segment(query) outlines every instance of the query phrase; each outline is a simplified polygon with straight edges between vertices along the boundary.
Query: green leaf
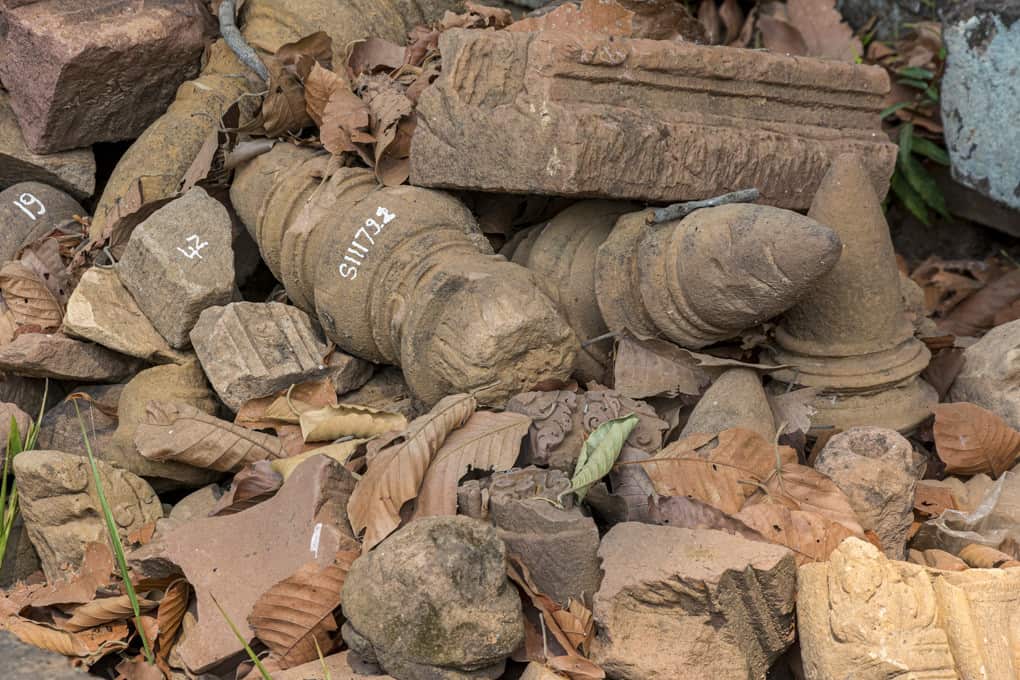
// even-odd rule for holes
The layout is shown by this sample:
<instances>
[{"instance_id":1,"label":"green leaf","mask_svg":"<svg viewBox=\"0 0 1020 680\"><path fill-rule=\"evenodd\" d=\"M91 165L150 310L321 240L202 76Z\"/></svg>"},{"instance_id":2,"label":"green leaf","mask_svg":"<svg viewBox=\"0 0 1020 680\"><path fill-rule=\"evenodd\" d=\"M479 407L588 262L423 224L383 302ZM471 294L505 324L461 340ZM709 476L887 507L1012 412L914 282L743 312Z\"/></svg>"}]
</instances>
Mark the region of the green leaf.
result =
<instances>
[{"instance_id":1,"label":"green leaf","mask_svg":"<svg viewBox=\"0 0 1020 680\"><path fill-rule=\"evenodd\" d=\"M926 81L908 78L902 78L897 81L900 84L915 88L923 91L927 89L929 85Z\"/></svg>"},{"instance_id":2,"label":"green leaf","mask_svg":"<svg viewBox=\"0 0 1020 680\"><path fill-rule=\"evenodd\" d=\"M899 146L898 153L898 164L901 164L910 157L914 136L914 127L912 123L906 123L900 127L898 142Z\"/></svg>"},{"instance_id":3,"label":"green leaf","mask_svg":"<svg viewBox=\"0 0 1020 680\"><path fill-rule=\"evenodd\" d=\"M903 176L898 167L893 174L890 186L892 191L908 210L920 221L924 224L930 226L931 222L930 217L923 201L919 195L912 188Z\"/></svg>"},{"instance_id":4,"label":"green leaf","mask_svg":"<svg viewBox=\"0 0 1020 680\"><path fill-rule=\"evenodd\" d=\"M911 106L913 102L901 102L888 107L881 112L880 113L880 118L884 119L885 118L899 110Z\"/></svg>"},{"instance_id":5,"label":"green leaf","mask_svg":"<svg viewBox=\"0 0 1020 680\"><path fill-rule=\"evenodd\" d=\"M939 89L936 84L931 84L925 91L925 95L933 102L938 103L940 95Z\"/></svg>"},{"instance_id":6,"label":"green leaf","mask_svg":"<svg viewBox=\"0 0 1020 680\"><path fill-rule=\"evenodd\" d=\"M912 139L912 151L928 158L942 165L946 166L950 166L950 159L946 150L928 139L914 135Z\"/></svg>"},{"instance_id":7,"label":"green leaf","mask_svg":"<svg viewBox=\"0 0 1020 680\"><path fill-rule=\"evenodd\" d=\"M907 67L897 71L897 74L905 77L906 78L920 80L930 80L934 77L934 73L927 69L919 67Z\"/></svg>"},{"instance_id":8,"label":"green leaf","mask_svg":"<svg viewBox=\"0 0 1020 680\"><path fill-rule=\"evenodd\" d=\"M901 127L899 142L898 168L902 171L903 177L910 186L920 197L926 206L930 207L944 217L949 218L950 216L945 204L944 198L934 179L912 154L913 146L916 138L913 134L913 124L908 124ZM914 212L908 203L907 208Z\"/></svg>"},{"instance_id":9,"label":"green leaf","mask_svg":"<svg viewBox=\"0 0 1020 680\"><path fill-rule=\"evenodd\" d=\"M607 421L594 430L585 441L571 480L571 491L575 492L580 502L583 498L590 486L607 474L615 463L626 440L639 422L638 416L632 414L625 417Z\"/></svg>"}]
</instances>

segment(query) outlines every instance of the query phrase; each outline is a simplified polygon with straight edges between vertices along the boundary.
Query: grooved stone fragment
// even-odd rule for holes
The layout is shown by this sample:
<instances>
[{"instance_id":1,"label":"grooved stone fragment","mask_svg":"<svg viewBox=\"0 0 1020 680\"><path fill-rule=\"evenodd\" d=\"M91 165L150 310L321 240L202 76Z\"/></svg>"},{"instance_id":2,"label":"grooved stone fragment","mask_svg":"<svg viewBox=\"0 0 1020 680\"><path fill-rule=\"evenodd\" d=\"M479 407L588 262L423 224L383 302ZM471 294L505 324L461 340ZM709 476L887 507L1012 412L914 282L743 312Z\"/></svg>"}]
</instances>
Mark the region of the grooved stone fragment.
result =
<instances>
[{"instance_id":1,"label":"grooved stone fragment","mask_svg":"<svg viewBox=\"0 0 1020 680\"><path fill-rule=\"evenodd\" d=\"M832 552L828 561L802 565L797 572L798 631L805 677L809 680L876 680L984 678L990 680L1013 680L1019 673L1016 615L1020 582L1020 569L969 569L965 571L941 571L905 562L889 560L872 544L851 536Z\"/></svg>"},{"instance_id":2,"label":"grooved stone fragment","mask_svg":"<svg viewBox=\"0 0 1020 680\"><path fill-rule=\"evenodd\" d=\"M79 455L49 450L33 450L18 455L12 463L27 531L39 555L44 573L51 582L65 578L65 568L78 569L87 543L109 541L97 490L88 459ZM121 537L163 516L162 507L157 496L146 482L132 473L114 468L102 461L96 461L105 494Z\"/></svg>"},{"instance_id":3,"label":"grooved stone fragment","mask_svg":"<svg viewBox=\"0 0 1020 680\"><path fill-rule=\"evenodd\" d=\"M116 272L108 268L94 267L85 272L68 300L62 328L66 334L92 341L117 352L151 361L179 361L184 356L171 348L140 309L135 301L121 282Z\"/></svg>"},{"instance_id":4,"label":"grooved stone fragment","mask_svg":"<svg viewBox=\"0 0 1020 680\"><path fill-rule=\"evenodd\" d=\"M74 224L74 215L85 216L85 212L81 205L69 195L60 190L39 182L20 182L0 192L0 263L15 259L21 247L47 235L54 230Z\"/></svg>"},{"instance_id":5,"label":"grooved stone fragment","mask_svg":"<svg viewBox=\"0 0 1020 680\"><path fill-rule=\"evenodd\" d=\"M193 519L129 556L129 562L138 573L149 576L179 569L194 587L197 601L197 623L186 631L175 649L190 672L199 673L244 650L226 625L211 598L216 598L249 642L255 636L247 621L254 604L269 587L290 576L303 565L315 561L322 567L332 562L338 550L357 549L346 513L347 502L355 484L353 476L337 462L324 456L314 456L298 467L275 496L243 512L225 516Z\"/></svg>"},{"instance_id":6,"label":"grooved stone fragment","mask_svg":"<svg viewBox=\"0 0 1020 680\"><path fill-rule=\"evenodd\" d=\"M869 175L879 195L884 195L898 151L881 129L879 115L890 82L881 68L721 47L559 32L525 33L449 30L440 36L444 72L418 102L419 123L412 139L411 182L416 185L507 192L670 201L700 199L747 187L759 188L762 203L793 209L807 208L832 158L853 150L867 159Z\"/></svg>"},{"instance_id":7,"label":"grooved stone fragment","mask_svg":"<svg viewBox=\"0 0 1020 680\"><path fill-rule=\"evenodd\" d=\"M592 646L592 658L610 677L631 680L674 680L678 678L763 679L770 664L793 642L796 571L793 553L784 547L752 541L719 530L694 530L629 522L615 525L603 539L599 552L604 577L594 600L594 615L598 632Z\"/></svg>"},{"instance_id":8,"label":"grooved stone fragment","mask_svg":"<svg viewBox=\"0 0 1020 680\"><path fill-rule=\"evenodd\" d=\"M1020 135L1017 124L1020 114L1020 4L1006 0L981 0L957 4L953 11L957 16L944 22L943 32L947 54L940 99L946 144L952 164L952 175L958 181L1008 206L1020 211Z\"/></svg>"},{"instance_id":9,"label":"grooved stone fragment","mask_svg":"<svg viewBox=\"0 0 1020 680\"><path fill-rule=\"evenodd\" d=\"M323 361L328 349L320 330L313 325L307 314L295 307L278 303L260 303L238 302L220 307L211 307L203 311L191 334L195 351L210 382L222 400L235 411L248 400L270 395L291 385L329 375L333 369Z\"/></svg>"},{"instance_id":10,"label":"grooved stone fragment","mask_svg":"<svg viewBox=\"0 0 1020 680\"><path fill-rule=\"evenodd\" d=\"M32 153L27 147L18 122L10 105L10 98L7 92L0 88L0 189L5 189L20 182L31 181L41 182L69 192L75 199L83 199L91 196L95 189L96 164L93 152L90 148L43 155Z\"/></svg>"},{"instance_id":11,"label":"grooved stone fragment","mask_svg":"<svg viewBox=\"0 0 1020 680\"><path fill-rule=\"evenodd\" d=\"M108 0L45 0L28 3L10 3L5 11L4 59L0 61L0 77L9 93L29 147L38 154L86 146L99 142L136 138L170 104L179 85L198 72L208 19L202 4L188 0L159 0L140 3L112 2Z\"/></svg>"},{"instance_id":12,"label":"grooved stone fragment","mask_svg":"<svg viewBox=\"0 0 1020 680\"><path fill-rule=\"evenodd\" d=\"M188 345L188 335L203 310L214 305L227 304L233 297L234 278L231 219L222 204L209 196L203 189L196 187L156 211L134 230L116 270L124 286L129 291L142 311L171 346L179 348Z\"/></svg>"},{"instance_id":13,"label":"grooved stone fragment","mask_svg":"<svg viewBox=\"0 0 1020 680\"><path fill-rule=\"evenodd\" d=\"M122 355L99 345L72 339L60 334L29 333L21 335L0 349L0 370L8 371L20 376L87 382L119 382L137 373L145 365L140 360Z\"/></svg>"}]
</instances>

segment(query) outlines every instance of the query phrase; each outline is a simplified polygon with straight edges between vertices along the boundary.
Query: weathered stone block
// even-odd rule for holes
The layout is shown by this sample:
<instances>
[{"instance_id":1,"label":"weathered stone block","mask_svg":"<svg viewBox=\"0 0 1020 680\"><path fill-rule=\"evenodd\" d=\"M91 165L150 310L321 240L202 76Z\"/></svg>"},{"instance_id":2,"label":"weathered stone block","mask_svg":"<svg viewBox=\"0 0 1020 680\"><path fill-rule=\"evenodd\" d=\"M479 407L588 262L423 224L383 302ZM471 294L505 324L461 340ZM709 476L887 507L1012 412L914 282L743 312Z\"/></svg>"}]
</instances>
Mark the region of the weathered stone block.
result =
<instances>
[{"instance_id":1,"label":"weathered stone block","mask_svg":"<svg viewBox=\"0 0 1020 680\"><path fill-rule=\"evenodd\" d=\"M43 155L32 153L27 146L11 106L8 93L0 88L0 190L20 182L37 181L65 190L78 199L88 198L94 192L96 168L94 154L90 148Z\"/></svg>"},{"instance_id":2,"label":"weathered stone block","mask_svg":"<svg viewBox=\"0 0 1020 680\"><path fill-rule=\"evenodd\" d=\"M84 216L85 212L80 204L63 191L38 182L20 182L0 192L0 262L14 260L21 247L47 235L56 229L73 225L75 215Z\"/></svg>"},{"instance_id":3,"label":"weathered stone block","mask_svg":"<svg viewBox=\"0 0 1020 680\"><path fill-rule=\"evenodd\" d=\"M793 209L807 208L832 158L854 150L867 159L869 174L879 195L884 195L897 152L881 129L878 115L889 87L888 75L881 68L720 47L553 32L527 33L451 30L442 34L443 74L421 97L418 106L419 122L412 141L411 182L417 185L494 191L675 201L704 198L749 186L760 189L762 203Z\"/></svg>"},{"instance_id":4,"label":"weathered stone block","mask_svg":"<svg viewBox=\"0 0 1020 680\"><path fill-rule=\"evenodd\" d=\"M717 530L694 530L629 522L615 525L604 538L599 550L604 576L594 601L594 615L598 632L592 647L592 659L603 667L608 677L630 680L674 680L678 678L763 679L770 664L793 642L796 575L793 553L781 546L757 542Z\"/></svg>"},{"instance_id":5,"label":"weathered stone block","mask_svg":"<svg viewBox=\"0 0 1020 680\"><path fill-rule=\"evenodd\" d=\"M135 229L117 269L121 281L134 298L139 307L170 345L179 348L188 345L189 333L203 310L210 306L226 304L232 299L234 284L231 220L225 208L200 188L196 188L159 209Z\"/></svg>"},{"instance_id":6,"label":"weathered stone block","mask_svg":"<svg viewBox=\"0 0 1020 680\"><path fill-rule=\"evenodd\" d=\"M209 380L222 400L235 411L248 400L268 396L293 384L328 376L334 369L324 361L328 349L321 332L304 312L295 307L278 303L257 303L239 302L220 307L211 307L202 313L191 334L192 343Z\"/></svg>"},{"instance_id":7,"label":"weathered stone block","mask_svg":"<svg viewBox=\"0 0 1020 680\"><path fill-rule=\"evenodd\" d=\"M139 371L145 365L141 361L115 352L96 344L75 340L59 334L30 333L21 335L0 349L0 370L8 371L20 376L87 382L115 382L126 379Z\"/></svg>"},{"instance_id":8,"label":"weathered stone block","mask_svg":"<svg viewBox=\"0 0 1020 680\"><path fill-rule=\"evenodd\" d=\"M809 680L890 680L906 678L1011 680L1020 674L1015 628L1020 586L1020 569L971 569L964 571L942 571L885 558L875 546L855 538L847 538L827 561L803 565L798 571L797 596L798 628L805 677Z\"/></svg>"},{"instance_id":9,"label":"weathered stone block","mask_svg":"<svg viewBox=\"0 0 1020 680\"><path fill-rule=\"evenodd\" d=\"M943 33L947 54L946 69L942 81L940 98L946 145L950 156L954 178L999 202L1020 210L1020 128L1016 125L1020 117L1020 76L1016 67L1020 61L1020 4L1006 0L979 0L960 3L954 17L944 22Z\"/></svg>"},{"instance_id":10,"label":"weathered stone block","mask_svg":"<svg viewBox=\"0 0 1020 680\"><path fill-rule=\"evenodd\" d=\"M125 140L139 136L168 106L180 84L197 74L211 16L202 4L188 0L160 0L142 3L127 3L108 0L47 0L9 5L4 12L6 28L0 74L30 148L37 153L47 153L91 145L96 142Z\"/></svg>"}]
</instances>

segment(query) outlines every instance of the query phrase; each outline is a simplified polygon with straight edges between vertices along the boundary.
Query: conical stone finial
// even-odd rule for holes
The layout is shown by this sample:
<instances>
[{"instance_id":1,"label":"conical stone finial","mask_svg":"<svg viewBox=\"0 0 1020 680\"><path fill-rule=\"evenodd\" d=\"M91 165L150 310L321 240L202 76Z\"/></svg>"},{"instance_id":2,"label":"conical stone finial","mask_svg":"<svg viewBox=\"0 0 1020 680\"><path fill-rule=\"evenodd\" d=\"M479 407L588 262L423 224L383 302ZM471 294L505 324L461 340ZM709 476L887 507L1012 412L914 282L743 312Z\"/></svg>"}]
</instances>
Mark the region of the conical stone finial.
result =
<instances>
[{"instance_id":1,"label":"conical stone finial","mask_svg":"<svg viewBox=\"0 0 1020 680\"><path fill-rule=\"evenodd\" d=\"M894 251L879 198L859 156L844 153L834 161L822 181L807 216L834 229L843 243L843 254L834 268L816 282L810 293L786 313L776 333L778 349L773 353L777 362L795 367L775 374L780 380L823 389L815 405L818 412L813 421L818 426L833 426L842 429L865 424L909 431L925 418L937 400L933 389L916 376L929 364L930 352L912 334L912 327L904 315Z\"/></svg>"}]
</instances>

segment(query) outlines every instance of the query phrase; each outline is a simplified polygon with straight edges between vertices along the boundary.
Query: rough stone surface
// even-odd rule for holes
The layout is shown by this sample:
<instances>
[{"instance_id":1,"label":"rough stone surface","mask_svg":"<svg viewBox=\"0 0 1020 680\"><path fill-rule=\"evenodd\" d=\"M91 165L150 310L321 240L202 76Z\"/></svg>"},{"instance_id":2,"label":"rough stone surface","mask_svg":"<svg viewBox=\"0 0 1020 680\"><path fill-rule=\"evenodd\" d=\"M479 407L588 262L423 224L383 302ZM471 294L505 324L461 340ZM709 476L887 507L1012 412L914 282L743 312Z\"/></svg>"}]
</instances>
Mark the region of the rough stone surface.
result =
<instances>
[{"instance_id":1,"label":"rough stone surface","mask_svg":"<svg viewBox=\"0 0 1020 680\"><path fill-rule=\"evenodd\" d=\"M572 474L583 443L589 433L606 421L633 413L639 417L639 422L627 440L627 445L653 453L661 448L663 437L669 427L647 403L629 398L611 390L593 390L581 393L561 390L544 392L527 392L516 395L507 402L506 410L524 414L533 419L526 446L520 458L522 465L536 465L554 467Z\"/></svg>"},{"instance_id":2,"label":"rough stone surface","mask_svg":"<svg viewBox=\"0 0 1020 680\"><path fill-rule=\"evenodd\" d=\"M467 517L428 517L408 524L354 563L343 588L343 611L349 622L344 627L344 637L353 651L362 656L375 657L386 672L404 680L452 680L501 677L506 659L523 640L524 623L519 596L506 577L506 550L493 528Z\"/></svg>"},{"instance_id":3,"label":"rough stone surface","mask_svg":"<svg viewBox=\"0 0 1020 680\"><path fill-rule=\"evenodd\" d=\"M75 385L71 391L87 394L91 402L78 401L78 406L84 420L94 454L99 458L118 466L107 456L118 421L116 414L123 385ZM79 422L74 406L75 402L61 401L45 409L37 444L38 448L54 450L86 456Z\"/></svg>"},{"instance_id":4,"label":"rough stone surface","mask_svg":"<svg viewBox=\"0 0 1020 680\"><path fill-rule=\"evenodd\" d=\"M21 182L35 181L50 185L68 192L78 200L91 196L95 189L96 162L92 149L80 149L53 154L42 155L33 153L27 147L18 122L11 107L8 93L0 88L0 190Z\"/></svg>"},{"instance_id":5,"label":"rough stone surface","mask_svg":"<svg viewBox=\"0 0 1020 680\"><path fill-rule=\"evenodd\" d=\"M570 479L564 472L555 468L541 468L533 466L492 473L488 478L464 480L458 488L458 513L477 519L490 520L490 500L497 495L503 502L539 498L555 501L562 495L562 504L565 510L572 509L574 496L566 493L570 486Z\"/></svg>"},{"instance_id":6,"label":"rough stone surface","mask_svg":"<svg viewBox=\"0 0 1020 680\"><path fill-rule=\"evenodd\" d=\"M12 104L30 148L37 153L47 153L137 137L171 102L180 83L197 74L208 27L208 15L199 3L182 0L158 0L137 5L101 0L82 0L69 4L61 0L45 0L38 2L8 4L5 14L4 58L0 63L0 79L11 94Z\"/></svg>"},{"instance_id":7,"label":"rough stone surface","mask_svg":"<svg viewBox=\"0 0 1020 680\"><path fill-rule=\"evenodd\" d=\"M518 556L527 568L539 589L564 607L570 599L579 601L590 607L592 598L598 587L600 578L597 554L599 546L599 534L593 518L582 515L580 509L562 510L543 500L530 497L521 499L501 494L495 489L490 488L489 514L509 553Z\"/></svg>"},{"instance_id":8,"label":"rough stone surface","mask_svg":"<svg viewBox=\"0 0 1020 680\"><path fill-rule=\"evenodd\" d=\"M255 637L247 622L254 604L269 587L291 575L304 564L315 561L324 566L332 561L338 550L356 547L346 513L346 504L356 480L340 464L324 456L314 456L297 468L275 496L243 512L225 516L194 519L129 556L129 562L143 574L165 573L178 568L194 587L197 599L197 622L178 643L177 650L181 660L192 673L201 673L229 657L243 652L243 647L224 622L211 597L216 598L247 639Z\"/></svg>"},{"instance_id":9,"label":"rough stone surface","mask_svg":"<svg viewBox=\"0 0 1020 680\"><path fill-rule=\"evenodd\" d=\"M883 193L895 161L896 148L881 131L878 115L890 85L885 71L869 66L681 43L555 32L525 33L448 30L440 38L445 67L438 81L424 92L418 103L419 124L412 140L411 182L419 185L516 193L560 194L669 202L705 198L752 185L760 190L763 203L794 209L807 208L832 158L852 150L867 158L872 183Z\"/></svg>"},{"instance_id":10,"label":"rough stone surface","mask_svg":"<svg viewBox=\"0 0 1020 680\"><path fill-rule=\"evenodd\" d=\"M938 21L938 10L956 0L837 0L836 6L844 19L856 30L862 28L871 18L876 17L878 22L872 28L876 40L893 41L903 36L909 29L911 24L924 21Z\"/></svg>"},{"instance_id":11,"label":"rough stone surface","mask_svg":"<svg viewBox=\"0 0 1020 680\"><path fill-rule=\"evenodd\" d=\"M41 565L39 557L29 537L22 518L19 514L15 519L6 546L6 550L0 574L0 588L6 588L19 581L23 580L40 569Z\"/></svg>"},{"instance_id":12,"label":"rough stone surface","mask_svg":"<svg viewBox=\"0 0 1020 680\"><path fill-rule=\"evenodd\" d=\"M156 526L155 537L160 538L191 520L208 517L224 493L222 488L217 484L213 483L196 490L184 497L174 505L166 517L158 521Z\"/></svg>"},{"instance_id":13,"label":"rough stone surface","mask_svg":"<svg viewBox=\"0 0 1020 680\"><path fill-rule=\"evenodd\" d=\"M905 562L888 560L874 545L849 537L830 556L829 561L803 565L798 569L797 590L798 631L805 676L809 680L890 680L908 678L965 678L1012 679L1020 675L1014 631L1020 583L1020 569L971 569L964 571L940 571Z\"/></svg>"},{"instance_id":14,"label":"rough stone surface","mask_svg":"<svg viewBox=\"0 0 1020 680\"><path fill-rule=\"evenodd\" d=\"M1006 0L971 0L960 4L954 18L943 22L943 38L947 51L946 68L941 84L940 100L946 145L950 156L954 178L1001 203L1020 210L1020 133L1016 124L1020 117L1020 73L1016 70L1020 59L1020 4Z\"/></svg>"},{"instance_id":15,"label":"rough stone surface","mask_svg":"<svg viewBox=\"0 0 1020 680\"><path fill-rule=\"evenodd\" d=\"M416 404L411 391L398 367L383 366L373 374L364 385L355 390L339 396L338 401L342 403L358 404L401 413L410 421L424 412L420 404Z\"/></svg>"},{"instance_id":16,"label":"rough stone surface","mask_svg":"<svg viewBox=\"0 0 1020 680\"><path fill-rule=\"evenodd\" d=\"M15 404L27 413L34 414L39 412L45 393L47 398L47 410L57 401L63 397L63 391L60 385L51 381L47 393L47 381L40 379L23 377L7 373L0 373L0 402L6 402Z\"/></svg>"},{"instance_id":17,"label":"rough stone surface","mask_svg":"<svg viewBox=\"0 0 1020 680\"><path fill-rule=\"evenodd\" d=\"M231 222L226 209L202 189L196 187L156 211L135 229L117 268L121 281L156 329L172 347L180 348L188 345L188 335L203 310L210 306L226 304L233 298L234 280Z\"/></svg>"},{"instance_id":18,"label":"rough stone surface","mask_svg":"<svg viewBox=\"0 0 1020 680\"><path fill-rule=\"evenodd\" d=\"M141 361L112 351L102 346L69 338L61 334L28 333L19 336L0 349L0 370L8 371L21 376L87 382L116 382L126 379L139 371L145 365Z\"/></svg>"},{"instance_id":19,"label":"rough stone surface","mask_svg":"<svg viewBox=\"0 0 1020 680\"><path fill-rule=\"evenodd\" d=\"M536 662L530 662L525 669L524 673L521 675L520 680L562 680L563 676L555 672L543 664Z\"/></svg>"},{"instance_id":20,"label":"rough stone surface","mask_svg":"<svg viewBox=\"0 0 1020 680\"><path fill-rule=\"evenodd\" d=\"M1020 381L1016 380L1020 372L1020 320L997 326L964 351L964 364L949 391L946 401L966 401L974 403L998 414L1012 427L1020 430Z\"/></svg>"},{"instance_id":21,"label":"rough stone surface","mask_svg":"<svg viewBox=\"0 0 1020 680\"><path fill-rule=\"evenodd\" d=\"M174 350L156 330L121 282L116 272L108 268L93 267L84 273L68 301L63 321L62 330L69 335L94 342L117 352L149 361L167 362L181 360L182 355Z\"/></svg>"},{"instance_id":22,"label":"rough stone surface","mask_svg":"<svg viewBox=\"0 0 1020 680\"><path fill-rule=\"evenodd\" d=\"M799 303L786 312L776 332L775 362L792 366L772 374L782 381L820 389L812 405L817 412L812 421L812 428L827 426L842 429L866 425L909 431L928 417L938 398L933 388L917 377L930 361L930 352L914 335L913 326L905 315L895 254L879 198L867 173L865 161L855 154L846 154L834 159L813 200L807 216L834 229L843 243L843 252L835 267L817 281L809 293Z\"/></svg>"},{"instance_id":23,"label":"rough stone surface","mask_svg":"<svg viewBox=\"0 0 1020 680\"><path fill-rule=\"evenodd\" d=\"M172 461L156 461L143 457L135 447L134 438L138 425L145 421L147 402L154 400L183 403L209 414L215 414L217 409L216 401L196 360L184 364L153 367L139 373L126 384L119 398L117 409L118 417L117 428L108 447L96 453L111 464L149 479L158 490L176 486L197 487L210 483L219 475L215 472Z\"/></svg>"},{"instance_id":24,"label":"rough stone surface","mask_svg":"<svg viewBox=\"0 0 1020 680\"><path fill-rule=\"evenodd\" d=\"M191 334L193 346L211 384L225 404L235 411L248 400L268 396L293 384L324 377L332 372L324 361L328 348L320 331L305 313L295 307L278 303L237 302L221 307L211 307L202 312Z\"/></svg>"},{"instance_id":25,"label":"rough stone surface","mask_svg":"<svg viewBox=\"0 0 1020 680\"><path fill-rule=\"evenodd\" d=\"M43 570L50 582L66 577L66 568L78 569L87 543L107 540L103 513L88 459L81 456L50 450L33 450L16 456L12 465L19 492L21 508L28 534L39 555ZM102 461L97 461L104 492L122 538L147 523L155 521L163 516L162 506L152 489L144 480L129 472L116 469Z\"/></svg>"},{"instance_id":26,"label":"rough stone surface","mask_svg":"<svg viewBox=\"0 0 1020 680\"><path fill-rule=\"evenodd\" d=\"M764 678L769 665L793 642L796 569L792 552L777 545L755 542L722 531L685 529L628 522L616 525L606 535L599 550L604 576L595 598L593 611L598 631L592 647L592 659L603 667L608 677L630 680L673 680L677 678Z\"/></svg>"},{"instance_id":27,"label":"rough stone surface","mask_svg":"<svg viewBox=\"0 0 1020 680\"><path fill-rule=\"evenodd\" d=\"M55 229L72 225L74 215L85 216L86 212L79 203L63 191L39 182L20 182L0 192L0 263L15 259L20 248L50 233Z\"/></svg>"},{"instance_id":28,"label":"rough stone surface","mask_svg":"<svg viewBox=\"0 0 1020 680\"><path fill-rule=\"evenodd\" d=\"M39 680L43 677L47 680L86 680L89 675L72 667L69 659L53 652L44 651L38 647L21 642L13 635L7 632L0 632L0 656L3 660L5 680Z\"/></svg>"},{"instance_id":29,"label":"rough stone surface","mask_svg":"<svg viewBox=\"0 0 1020 680\"><path fill-rule=\"evenodd\" d=\"M765 441L772 442L776 436L776 428L772 411L764 391L759 373L755 370L734 368L721 374L699 400L692 411L681 433L681 437L696 433L715 434L724 430L737 427L757 432Z\"/></svg>"},{"instance_id":30,"label":"rough stone surface","mask_svg":"<svg viewBox=\"0 0 1020 680\"><path fill-rule=\"evenodd\" d=\"M874 531L881 541L884 553L892 559L906 559L908 533L914 518L913 512L914 494L918 480L924 471L923 458L914 452L910 442L894 430L872 427L857 427L833 436L826 444L815 463L815 468L829 477L846 494L864 529Z\"/></svg>"},{"instance_id":31,"label":"rough stone surface","mask_svg":"<svg viewBox=\"0 0 1020 680\"><path fill-rule=\"evenodd\" d=\"M358 680L365 677L370 677L374 680L396 680L390 676L382 674L376 666L363 662L348 651L344 651L325 657L322 661L318 659L283 671L273 672L273 680ZM322 667L324 662L329 673L328 677Z\"/></svg>"}]
</instances>

